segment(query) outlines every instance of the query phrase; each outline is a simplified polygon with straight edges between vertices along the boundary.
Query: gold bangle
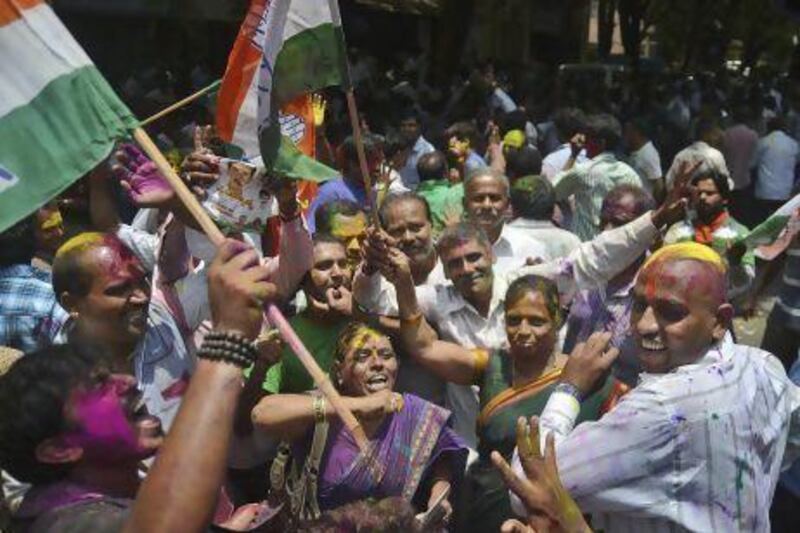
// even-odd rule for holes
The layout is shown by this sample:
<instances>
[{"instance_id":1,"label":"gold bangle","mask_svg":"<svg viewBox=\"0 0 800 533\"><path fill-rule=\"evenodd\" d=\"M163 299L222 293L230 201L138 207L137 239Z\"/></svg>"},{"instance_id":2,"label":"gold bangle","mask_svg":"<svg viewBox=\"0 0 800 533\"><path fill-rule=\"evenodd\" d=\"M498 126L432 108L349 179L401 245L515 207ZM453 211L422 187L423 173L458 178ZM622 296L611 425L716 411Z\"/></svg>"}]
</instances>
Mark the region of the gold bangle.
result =
<instances>
[{"instance_id":1,"label":"gold bangle","mask_svg":"<svg viewBox=\"0 0 800 533\"><path fill-rule=\"evenodd\" d=\"M400 317L401 325L409 324L415 326L419 326L423 317L423 312L419 310L413 314L409 317Z\"/></svg>"},{"instance_id":2,"label":"gold bangle","mask_svg":"<svg viewBox=\"0 0 800 533\"><path fill-rule=\"evenodd\" d=\"M326 421L326 401L324 396L320 395L314 397L312 403L312 407L314 414L315 422L321 423Z\"/></svg>"},{"instance_id":3,"label":"gold bangle","mask_svg":"<svg viewBox=\"0 0 800 533\"><path fill-rule=\"evenodd\" d=\"M490 355L488 350L479 348L477 348L472 350L475 360L474 365L473 383L478 384L488 365Z\"/></svg>"}]
</instances>

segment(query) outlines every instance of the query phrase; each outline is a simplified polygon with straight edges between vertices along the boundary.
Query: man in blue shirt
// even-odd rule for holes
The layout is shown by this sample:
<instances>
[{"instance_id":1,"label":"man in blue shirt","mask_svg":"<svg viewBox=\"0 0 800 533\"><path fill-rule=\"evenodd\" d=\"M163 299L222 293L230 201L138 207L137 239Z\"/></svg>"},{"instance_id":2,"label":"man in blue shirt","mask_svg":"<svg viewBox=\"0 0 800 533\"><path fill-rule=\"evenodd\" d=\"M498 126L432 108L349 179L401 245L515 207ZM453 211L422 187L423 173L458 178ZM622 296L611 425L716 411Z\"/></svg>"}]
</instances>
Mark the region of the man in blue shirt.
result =
<instances>
[{"instance_id":1,"label":"man in blue shirt","mask_svg":"<svg viewBox=\"0 0 800 533\"><path fill-rule=\"evenodd\" d=\"M368 193L365 189L362 175L360 170L355 141L351 136L346 139L339 148L338 155L342 176L325 182L320 188L307 213L307 219L310 233L314 234L316 230L315 219L315 213L320 206L335 200L348 200L363 206L367 206ZM362 137L366 155L368 170L374 184L378 176L380 166L384 159L384 155L379 138L375 135L366 134Z\"/></svg>"},{"instance_id":2,"label":"man in blue shirt","mask_svg":"<svg viewBox=\"0 0 800 533\"><path fill-rule=\"evenodd\" d=\"M423 137L421 133L421 126L418 114L412 109L406 111L401 118L399 130L400 130L400 136L409 148L409 152L406 159L403 167L398 170L405 186L410 189L415 190L420 182L420 178L417 169L417 163L422 155L435 151L434 146Z\"/></svg>"},{"instance_id":3,"label":"man in blue shirt","mask_svg":"<svg viewBox=\"0 0 800 533\"><path fill-rule=\"evenodd\" d=\"M34 217L31 216L0 234L0 345L14 348L26 352L45 347L57 341L68 316L66 312L57 302L48 273L31 265L31 261L35 254Z\"/></svg>"}]
</instances>

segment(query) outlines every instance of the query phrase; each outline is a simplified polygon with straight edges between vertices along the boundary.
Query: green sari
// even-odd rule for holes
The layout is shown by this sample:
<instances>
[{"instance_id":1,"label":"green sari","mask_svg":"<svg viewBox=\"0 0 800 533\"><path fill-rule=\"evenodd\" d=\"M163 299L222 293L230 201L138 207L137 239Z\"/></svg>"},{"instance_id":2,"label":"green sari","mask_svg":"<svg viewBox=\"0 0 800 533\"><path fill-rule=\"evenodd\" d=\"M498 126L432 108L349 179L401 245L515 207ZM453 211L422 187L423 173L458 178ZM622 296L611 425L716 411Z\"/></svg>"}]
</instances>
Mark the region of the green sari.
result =
<instances>
[{"instance_id":1,"label":"green sari","mask_svg":"<svg viewBox=\"0 0 800 533\"><path fill-rule=\"evenodd\" d=\"M490 453L495 450L502 454L509 462L516 444L516 421L521 416L528 418L541 414L553 389L560 379L562 367L549 371L535 381L519 387L512 387L512 362L506 351L496 351L490 354L486 369L480 381L480 413L477 424L479 459L470 466L465 479L466 501L470 503L465 511L463 531L486 532L498 532L503 522L513 516L506 486L490 459ZM602 415L601 410L614 389L613 379L609 378L600 390L584 400L576 424L588 420L596 420Z\"/></svg>"}]
</instances>

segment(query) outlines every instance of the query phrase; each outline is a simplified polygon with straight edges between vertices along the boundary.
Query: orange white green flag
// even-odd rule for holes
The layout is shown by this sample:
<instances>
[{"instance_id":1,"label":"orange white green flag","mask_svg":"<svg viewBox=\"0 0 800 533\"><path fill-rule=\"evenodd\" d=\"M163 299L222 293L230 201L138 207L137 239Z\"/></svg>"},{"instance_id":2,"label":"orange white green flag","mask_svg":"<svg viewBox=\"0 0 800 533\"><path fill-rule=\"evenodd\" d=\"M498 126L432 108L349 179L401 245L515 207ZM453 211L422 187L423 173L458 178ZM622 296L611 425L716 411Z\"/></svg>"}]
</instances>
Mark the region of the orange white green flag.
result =
<instances>
[{"instance_id":1,"label":"orange white green flag","mask_svg":"<svg viewBox=\"0 0 800 533\"><path fill-rule=\"evenodd\" d=\"M57 195L107 157L117 139L127 135L138 123L131 113L115 94L87 55L44 0L0 0L0 138L0 231L7 229Z\"/></svg>"},{"instance_id":2,"label":"orange white green flag","mask_svg":"<svg viewBox=\"0 0 800 533\"><path fill-rule=\"evenodd\" d=\"M349 85L344 42L337 0L253 0L230 55L218 98L217 129L224 140L241 148L249 158L261 154L267 168L276 173L290 177L320 181L337 175L335 171L304 155L281 129L280 110L298 96L326 87Z\"/></svg>"}]
</instances>

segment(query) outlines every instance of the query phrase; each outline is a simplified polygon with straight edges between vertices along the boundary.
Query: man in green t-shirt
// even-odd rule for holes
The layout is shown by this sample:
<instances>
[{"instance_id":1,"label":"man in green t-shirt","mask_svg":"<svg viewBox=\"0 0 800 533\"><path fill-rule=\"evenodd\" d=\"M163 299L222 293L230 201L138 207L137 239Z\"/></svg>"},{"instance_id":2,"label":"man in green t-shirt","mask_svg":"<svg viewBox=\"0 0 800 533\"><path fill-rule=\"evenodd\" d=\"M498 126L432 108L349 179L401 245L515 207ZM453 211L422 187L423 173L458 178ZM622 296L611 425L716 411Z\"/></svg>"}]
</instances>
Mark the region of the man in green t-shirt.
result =
<instances>
[{"instance_id":1,"label":"man in green t-shirt","mask_svg":"<svg viewBox=\"0 0 800 533\"><path fill-rule=\"evenodd\" d=\"M438 237L445 227L460 220L463 209L464 188L463 183L451 183L448 178L449 172L445 155L440 152L436 151L422 155L417 165L420 182L416 192L421 196L426 199L430 207L434 238Z\"/></svg>"},{"instance_id":2,"label":"man in green t-shirt","mask_svg":"<svg viewBox=\"0 0 800 533\"><path fill-rule=\"evenodd\" d=\"M328 372L332 366L334 347L340 332L351 321L352 307L351 285L352 270L348 262L345 246L338 240L328 234L316 234L313 239L313 265L307 274L301 285L309 305L306 309L288 320L296 332L324 372ZM284 346L280 363L271 367L267 372L263 386L268 393L298 393L314 388L313 380L293 352L288 346Z\"/></svg>"}]
</instances>

